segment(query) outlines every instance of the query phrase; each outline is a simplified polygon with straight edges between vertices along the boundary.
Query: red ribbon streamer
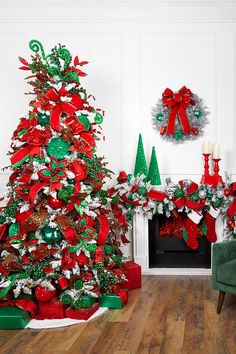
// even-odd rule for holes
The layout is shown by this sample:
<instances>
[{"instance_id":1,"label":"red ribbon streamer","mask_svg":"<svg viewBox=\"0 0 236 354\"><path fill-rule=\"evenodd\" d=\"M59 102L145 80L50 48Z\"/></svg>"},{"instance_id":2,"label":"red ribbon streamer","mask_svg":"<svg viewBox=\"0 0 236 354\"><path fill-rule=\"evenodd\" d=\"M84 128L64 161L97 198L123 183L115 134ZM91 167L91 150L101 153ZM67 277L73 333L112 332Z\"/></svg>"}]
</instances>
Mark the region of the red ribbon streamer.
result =
<instances>
[{"instance_id":1,"label":"red ribbon streamer","mask_svg":"<svg viewBox=\"0 0 236 354\"><path fill-rule=\"evenodd\" d=\"M98 219L100 223L100 228L98 233L97 244L100 245L104 244L106 241L109 231L109 223L106 216L104 215L100 215L99 214Z\"/></svg>"},{"instance_id":2,"label":"red ribbon streamer","mask_svg":"<svg viewBox=\"0 0 236 354\"><path fill-rule=\"evenodd\" d=\"M19 162L23 159L28 155L34 156L35 155L41 156L41 150L39 146L33 146L29 145L29 146L23 148L18 151L12 156L10 160L11 160L11 164L13 165Z\"/></svg>"},{"instance_id":3,"label":"red ribbon streamer","mask_svg":"<svg viewBox=\"0 0 236 354\"><path fill-rule=\"evenodd\" d=\"M175 129L175 121L178 115L180 121L182 125L184 134L189 134L190 132L190 126L187 115L186 114L186 108L189 106L191 97L193 95L191 91L187 88L184 86L176 93L175 93L171 90L172 89L166 88L163 94L162 95L162 100L164 105L171 108L170 112L168 125L167 128L167 134L170 135L174 135Z\"/></svg>"},{"instance_id":4,"label":"red ribbon streamer","mask_svg":"<svg viewBox=\"0 0 236 354\"><path fill-rule=\"evenodd\" d=\"M167 196L168 197L166 193L164 192L156 191L151 189L147 194L147 198L150 198L160 202L164 200Z\"/></svg>"}]
</instances>

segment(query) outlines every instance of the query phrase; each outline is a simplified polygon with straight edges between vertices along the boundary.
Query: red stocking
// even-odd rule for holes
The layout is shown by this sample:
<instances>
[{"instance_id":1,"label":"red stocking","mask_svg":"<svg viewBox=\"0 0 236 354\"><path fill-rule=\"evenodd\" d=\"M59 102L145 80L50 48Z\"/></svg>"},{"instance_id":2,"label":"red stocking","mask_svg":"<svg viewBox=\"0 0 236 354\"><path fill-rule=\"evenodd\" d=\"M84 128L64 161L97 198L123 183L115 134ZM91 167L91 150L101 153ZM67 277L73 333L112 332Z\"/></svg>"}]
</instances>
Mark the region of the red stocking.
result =
<instances>
[{"instance_id":1,"label":"red stocking","mask_svg":"<svg viewBox=\"0 0 236 354\"><path fill-rule=\"evenodd\" d=\"M197 249L198 248L197 233L198 224L200 221L202 217L202 214L198 212L192 211L188 214L188 218L185 227L184 238L188 246L193 249Z\"/></svg>"},{"instance_id":2,"label":"red stocking","mask_svg":"<svg viewBox=\"0 0 236 354\"><path fill-rule=\"evenodd\" d=\"M215 225L216 219L219 214L220 211L219 210L212 207L211 207L209 211L207 211L205 216L204 221L206 225L207 229L206 234L207 239L211 242L216 242L217 238Z\"/></svg>"}]
</instances>

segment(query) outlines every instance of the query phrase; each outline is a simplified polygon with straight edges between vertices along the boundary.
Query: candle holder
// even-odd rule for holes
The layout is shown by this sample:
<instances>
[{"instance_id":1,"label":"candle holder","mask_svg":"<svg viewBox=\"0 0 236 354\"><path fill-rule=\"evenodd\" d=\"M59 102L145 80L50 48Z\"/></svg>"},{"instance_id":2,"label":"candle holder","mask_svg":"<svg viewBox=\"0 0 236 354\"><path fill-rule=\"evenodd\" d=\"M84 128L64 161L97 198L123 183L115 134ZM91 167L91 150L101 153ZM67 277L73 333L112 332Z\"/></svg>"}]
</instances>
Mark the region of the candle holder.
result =
<instances>
[{"instance_id":1,"label":"candle holder","mask_svg":"<svg viewBox=\"0 0 236 354\"><path fill-rule=\"evenodd\" d=\"M210 175L209 170L209 158L211 154L209 153L204 153L202 154L204 158L204 173L201 179L201 184L212 184L213 178L213 177L214 176Z\"/></svg>"},{"instance_id":2,"label":"candle holder","mask_svg":"<svg viewBox=\"0 0 236 354\"><path fill-rule=\"evenodd\" d=\"M214 175L212 177L212 186L215 187L219 184L222 184L224 187L225 183L223 181L222 177L219 174L219 162L222 160L219 158L213 158L214 166Z\"/></svg>"}]
</instances>

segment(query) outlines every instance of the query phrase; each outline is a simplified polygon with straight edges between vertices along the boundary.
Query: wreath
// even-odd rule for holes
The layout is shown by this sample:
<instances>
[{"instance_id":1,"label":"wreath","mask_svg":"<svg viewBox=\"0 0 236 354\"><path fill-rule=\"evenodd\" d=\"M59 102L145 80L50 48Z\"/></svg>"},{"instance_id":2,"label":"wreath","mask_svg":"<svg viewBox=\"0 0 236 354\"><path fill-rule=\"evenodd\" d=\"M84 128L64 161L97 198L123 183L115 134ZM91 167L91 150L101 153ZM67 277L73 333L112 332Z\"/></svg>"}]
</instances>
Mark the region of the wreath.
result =
<instances>
[{"instance_id":1,"label":"wreath","mask_svg":"<svg viewBox=\"0 0 236 354\"><path fill-rule=\"evenodd\" d=\"M174 92L170 89L166 88L158 102L152 110L152 114L154 126L165 140L171 141L177 143L181 143L187 140L194 140L203 134L203 129L208 122L207 115L209 114L202 98L200 98L197 94L193 94L187 87L183 86L178 92Z\"/></svg>"}]
</instances>

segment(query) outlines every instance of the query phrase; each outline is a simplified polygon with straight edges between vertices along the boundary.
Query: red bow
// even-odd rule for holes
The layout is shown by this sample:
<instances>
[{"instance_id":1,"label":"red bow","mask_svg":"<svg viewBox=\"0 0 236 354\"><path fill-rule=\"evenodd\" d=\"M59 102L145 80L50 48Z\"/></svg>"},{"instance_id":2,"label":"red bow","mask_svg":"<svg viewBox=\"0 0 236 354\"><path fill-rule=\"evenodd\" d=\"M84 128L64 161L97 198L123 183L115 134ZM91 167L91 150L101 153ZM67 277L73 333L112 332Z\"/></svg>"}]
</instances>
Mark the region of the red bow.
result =
<instances>
[{"instance_id":1,"label":"red bow","mask_svg":"<svg viewBox=\"0 0 236 354\"><path fill-rule=\"evenodd\" d=\"M59 132L61 131L60 120L62 113L67 113L65 114L71 115L76 111L82 108L84 103L80 96L76 94L72 94L68 95L68 91L63 87L58 91L54 90L56 89L51 89L47 92L45 96L51 101L56 102L56 104L52 109L50 120L51 127L55 130ZM63 100L64 97L71 98L70 102Z\"/></svg>"},{"instance_id":2,"label":"red bow","mask_svg":"<svg viewBox=\"0 0 236 354\"><path fill-rule=\"evenodd\" d=\"M190 132L190 126L186 113L186 108L188 107L190 103L193 104L193 101L191 101L192 92L187 88L184 86L176 93L174 93L171 89L167 88L166 88L162 96L162 100L164 104L166 106L171 108L170 112L168 125L167 128L167 134L172 135L174 134L175 130L175 121L178 115L180 121L182 125L184 134L189 134Z\"/></svg>"},{"instance_id":3,"label":"red bow","mask_svg":"<svg viewBox=\"0 0 236 354\"><path fill-rule=\"evenodd\" d=\"M190 199L190 196L196 192L198 191L198 185L194 182L191 181L191 183L187 188L187 196L184 196L179 198L175 200L175 204L178 209L183 207L184 206L185 206L190 209L197 210L201 210L203 207L204 206L202 202L197 202ZM184 187L185 182L186 181L182 180L178 182L182 190Z\"/></svg>"}]
</instances>

